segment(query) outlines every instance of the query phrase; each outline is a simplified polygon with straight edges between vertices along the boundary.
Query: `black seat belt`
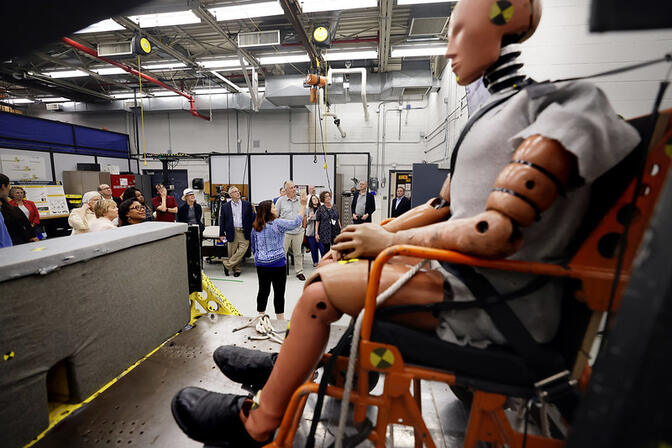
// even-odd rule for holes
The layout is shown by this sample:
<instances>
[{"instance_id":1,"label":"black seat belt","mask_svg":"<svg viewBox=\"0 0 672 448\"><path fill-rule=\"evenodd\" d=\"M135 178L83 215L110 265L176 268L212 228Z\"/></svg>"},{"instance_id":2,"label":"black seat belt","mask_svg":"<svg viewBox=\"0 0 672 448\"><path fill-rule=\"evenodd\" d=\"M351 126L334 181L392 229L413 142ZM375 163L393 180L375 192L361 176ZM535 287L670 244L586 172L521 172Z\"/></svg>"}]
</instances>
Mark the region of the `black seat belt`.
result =
<instances>
[{"instance_id":1,"label":"black seat belt","mask_svg":"<svg viewBox=\"0 0 672 448\"><path fill-rule=\"evenodd\" d=\"M444 268L464 283L480 303L479 307L485 311L513 349L540 378L544 378L562 371L566 368L564 361L560 355L538 343L532 336L510 307L508 301L502 300L501 295L487 279L470 266L447 264L443 264Z\"/></svg>"}]
</instances>

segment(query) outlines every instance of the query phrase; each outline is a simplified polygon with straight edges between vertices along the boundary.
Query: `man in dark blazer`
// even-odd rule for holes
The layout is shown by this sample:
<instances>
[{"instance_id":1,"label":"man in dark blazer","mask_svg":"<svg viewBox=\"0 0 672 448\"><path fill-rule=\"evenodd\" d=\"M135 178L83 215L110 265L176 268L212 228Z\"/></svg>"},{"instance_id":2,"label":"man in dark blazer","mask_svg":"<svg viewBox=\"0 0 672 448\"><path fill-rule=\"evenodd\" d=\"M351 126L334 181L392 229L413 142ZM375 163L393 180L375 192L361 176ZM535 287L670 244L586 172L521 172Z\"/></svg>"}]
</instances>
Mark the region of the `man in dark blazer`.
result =
<instances>
[{"instance_id":1,"label":"man in dark blazer","mask_svg":"<svg viewBox=\"0 0 672 448\"><path fill-rule=\"evenodd\" d=\"M255 218L255 214L251 205L249 202L241 199L241 193L237 187L233 186L228 190L231 200L222 205L220 215L220 239L226 236L227 243L228 259L223 261L224 271L227 276L229 275L229 270L232 270L235 277L239 277L241 270L240 266L250 243L250 235L252 228L252 224Z\"/></svg>"},{"instance_id":2,"label":"man in dark blazer","mask_svg":"<svg viewBox=\"0 0 672 448\"><path fill-rule=\"evenodd\" d=\"M396 197L392 203L392 212L391 217L395 218L410 210L411 204L410 199L407 198L405 194L407 192L403 186L399 186L396 191Z\"/></svg>"},{"instance_id":3,"label":"man in dark blazer","mask_svg":"<svg viewBox=\"0 0 672 448\"><path fill-rule=\"evenodd\" d=\"M372 220L371 216L375 210L375 201L373 195L367 192L368 188L368 183L363 179L359 184L359 193L354 194L351 207L354 224L360 224L366 222L371 222Z\"/></svg>"}]
</instances>

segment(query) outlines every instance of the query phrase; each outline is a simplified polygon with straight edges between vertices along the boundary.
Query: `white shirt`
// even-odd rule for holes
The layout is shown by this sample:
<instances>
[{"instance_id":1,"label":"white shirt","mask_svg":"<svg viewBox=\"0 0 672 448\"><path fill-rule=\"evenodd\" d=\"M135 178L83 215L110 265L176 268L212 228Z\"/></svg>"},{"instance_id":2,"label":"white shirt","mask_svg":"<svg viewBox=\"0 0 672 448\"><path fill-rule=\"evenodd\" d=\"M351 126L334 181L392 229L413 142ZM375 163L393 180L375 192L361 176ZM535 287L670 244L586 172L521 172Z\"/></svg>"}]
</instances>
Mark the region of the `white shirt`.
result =
<instances>
[{"instance_id":1,"label":"white shirt","mask_svg":"<svg viewBox=\"0 0 672 448\"><path fill-rule=\"evenodd\" d=\"M401 198L396 198L395 210L398 207L403 197Z\"/></svg>"},{"instance_id":2,"label":"white shirt","mask_svg":"<svg viewBox=\"0 0 672 448\"><path fill-rule=\"evenodd\" d=\"M237 200L239 201L232 200L231 203L232 212L234 228L243 228L242 219L242 200Z\"/></svg>"},{"instance_id":3,"label":"white shirt","mask_svg":"<svg viewBox=\"0 0 672 448\"><path fill-rule=\"evenodd\" d=\"M89 228L89 232L95 232L109 230L117 228L112 221L105 217L101 217L90 223Z\"/></svg>"}]
</instances>

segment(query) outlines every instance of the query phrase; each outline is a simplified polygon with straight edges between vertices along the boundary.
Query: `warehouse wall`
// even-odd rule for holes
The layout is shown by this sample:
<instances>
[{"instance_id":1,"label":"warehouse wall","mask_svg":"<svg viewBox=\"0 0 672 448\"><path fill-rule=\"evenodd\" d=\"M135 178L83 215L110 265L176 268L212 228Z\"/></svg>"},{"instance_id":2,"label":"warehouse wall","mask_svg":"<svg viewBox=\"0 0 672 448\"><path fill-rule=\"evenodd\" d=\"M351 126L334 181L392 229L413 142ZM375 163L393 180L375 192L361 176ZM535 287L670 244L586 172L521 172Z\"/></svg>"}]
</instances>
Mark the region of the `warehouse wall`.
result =
<instances>
[{"instance_id":1,"label":"warehouse wall","mask_svg":"<svg viewBox=\"0 0 672 448\"><path fill-rule=\"evenodd\" d=\"M347 135L343 139L329 116L320 127L313 111L305 107L274 111L251 112L215 110L211 122L195 118L185 111L149 112L144 114L145 151L149 153L207 153L212 152L233 153L262 152L321 153L325 148L327 152L371 153L371 176L384 179L377 200L379 209L386 210L387 192L387 169L410 169L412 163L423 160L424 140L421 136L428 132L428 100L420 101L403 101L401 112L399 102L369 104L370 119L366 123L361 103L332 105L331 112L338 116ZM136 153L133 115L127 112L93 112L71 113L41 111L33 114L45 118L129 133L132 151ZM367 168L363 157L339 158L337 172L346 178L366 178ZM209 180L207 163L199 161L184 161L177 167L188 169L189 179L200 177ZM161 167L161 163L149 161L147 165L139 168L156 169ZM326 132L326 148L321 144Z\"/></svg>"},{"instance_id":2,"label":"warehouse wall","mask_svg":"<svg viewBox=\"0 0 672 448\"><path fill-rule=\"evenodd\" d=\"M588 30L590 0L544 0L544 10L538 30L529 40L521 45L526 72L534 79L541 81L588 75L663 56L672 49L672 31L662 30L599 33L591 34ZM659 85L670 65L660 64L651 67L613 76L597 78L592 81L604 91L616 112L627 118L649 114ZM428 153L428 161L446 161L452 147L467 119L465 90L455 84L453 75L447 65L442 78L440 92L432 102L434 109L441 112L436 122L446 132L433 137L437 144L446 136L445 144L441 144ZM668 90L661 108L672 108L672 91Z\"/></svg>"}]
</instances>

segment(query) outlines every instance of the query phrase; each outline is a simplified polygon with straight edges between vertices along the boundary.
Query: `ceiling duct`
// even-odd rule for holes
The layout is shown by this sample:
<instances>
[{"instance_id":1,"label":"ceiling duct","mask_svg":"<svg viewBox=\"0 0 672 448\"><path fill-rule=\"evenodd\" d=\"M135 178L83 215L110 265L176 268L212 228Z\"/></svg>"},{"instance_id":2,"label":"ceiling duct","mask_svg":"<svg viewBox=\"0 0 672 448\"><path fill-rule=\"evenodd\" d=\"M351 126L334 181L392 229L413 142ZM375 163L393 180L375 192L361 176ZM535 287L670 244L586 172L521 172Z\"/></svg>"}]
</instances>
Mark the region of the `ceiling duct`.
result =
<instances>
[{"instance_id":1,"label":"ceiling duct","mask_svg":"<svg viewBox=\"0 0 672 448\"><path fill-rule=\"evenodd\" d=\"M269 30L271 31L266 31L243 33L239 33L237 37L237 42L239 47L242 48L266 46L280 45L280 30Z\"/></svg>"},{"instance_id":2,"label":"ceiling duct","mask_svg":"<svg viewBox=\"0 0 672 448\"><path fill-rule=\"evenodd\" d=\"M133 55L133 45L131 40L126 42L106 43L101 43L97 45L97 52L99 56L103 56L107 57L112 56L124 56Z\"/></svg>"},{"instance_id":3,"label":"ceiling duct","mask_svg":"<svg viewBox=\"0 0 672 448\"><path fill-rule=\"evenodd\" d=\"M415 17L412 19L409 31L409 37L418 37L437 36L442 34L448 22L449 17L445 16L446 17L429 17L421 18Z\"/></svg>"}]
</instances>

